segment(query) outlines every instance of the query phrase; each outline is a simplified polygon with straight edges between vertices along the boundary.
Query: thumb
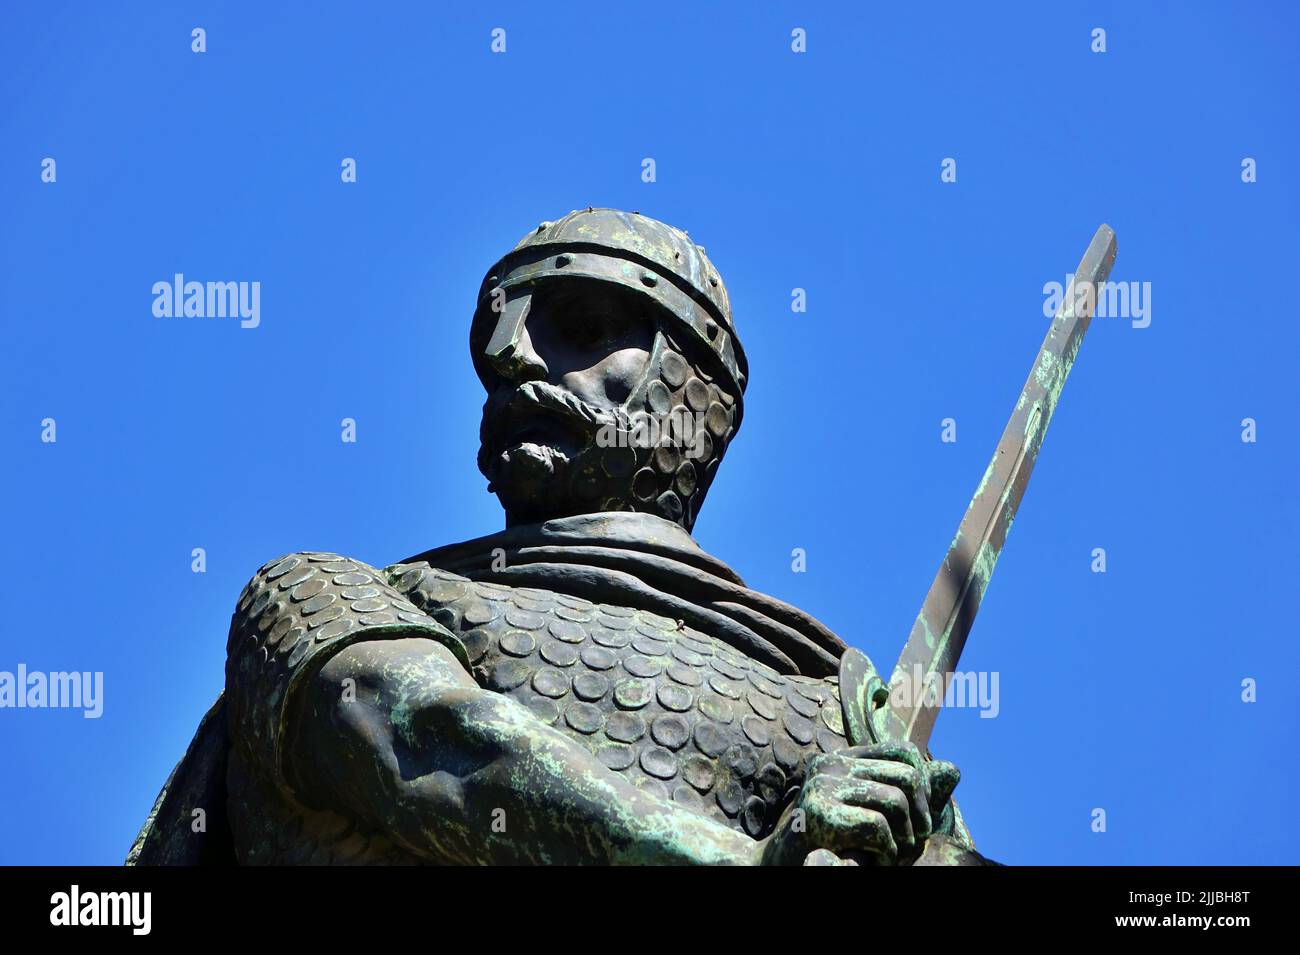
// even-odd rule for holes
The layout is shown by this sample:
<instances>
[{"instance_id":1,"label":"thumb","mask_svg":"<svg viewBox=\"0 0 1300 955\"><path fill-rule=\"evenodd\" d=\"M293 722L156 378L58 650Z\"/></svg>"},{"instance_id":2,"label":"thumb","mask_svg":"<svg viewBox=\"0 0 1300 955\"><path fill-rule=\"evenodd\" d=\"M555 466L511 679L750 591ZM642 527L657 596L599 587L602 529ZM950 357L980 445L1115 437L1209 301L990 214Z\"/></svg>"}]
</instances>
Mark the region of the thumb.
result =
<instances>
[{"instance_id":1,"label":"thumb","mask_svg":"<svg viewBox=\"0 0 1300 955\"><path fill-rule=\"evenodd\" d=\"M931 795L930 803L932 811L937 814L946 806L960 779L960 771L953 763L942 760L937 760L929 763L929 775Z\"/></svg>"}]
</instances>

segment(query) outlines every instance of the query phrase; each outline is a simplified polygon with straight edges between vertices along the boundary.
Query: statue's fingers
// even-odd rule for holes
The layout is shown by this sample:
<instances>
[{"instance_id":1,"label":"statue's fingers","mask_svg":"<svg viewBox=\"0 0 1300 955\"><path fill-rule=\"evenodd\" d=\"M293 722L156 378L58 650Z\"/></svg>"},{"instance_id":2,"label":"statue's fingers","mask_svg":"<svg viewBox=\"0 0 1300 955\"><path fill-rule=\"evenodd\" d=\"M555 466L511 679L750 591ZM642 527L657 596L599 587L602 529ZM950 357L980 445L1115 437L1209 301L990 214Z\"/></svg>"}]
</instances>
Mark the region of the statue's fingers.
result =
<instances>
[{"instance_id":1,"label":"statue's fingers","mask_svg":"<svg viewBox=\"0 0 1300 955\"><path fill-rule=\"evenodd\" d=\"M871 780L898 788L907 797L913 832L920 838L927 838L931 833L931 791L927 774L905 763L873 759L856 760L851 769L851 773L854 778Z\"/></svg>"},{"instance_id":2,"label":"statue's fingers","mask_svg":"<svg viewBox=\"0 0 1300 955\"><path fill-rule=\"evenodd\" d=\"M877 791L893 789L867 780L819 776L806 785L804 807L807 811L807 834L812 845L828 849L841 855L848 851L860 850L869 854L872 861L891 863L897 857L898 849L890 821L881 810L889 801L887 794ZM904 798L899 790L892 790L900 802ZM890 811L897 818L901 814L895 808ZM906 820L907 814L904 808L900 818Z\"/></svg>"},{"instance_id":3,"label":"statue's fingers","mask_svg":"<svg viewBox=\"0 0 1300 955\"><path fill-rule=\"evenodd\" d=\"M860 816L852 831L853 843L851 850L854 855L863 856L866 861L882 865L893 865L898 857L898 847L888 820L881 812L871 808L847 807Z\"/></svg>"},{"instance_id":4,"label":"statue's fingers","mask_svg":"<svg viewBox=\"0 0 1300 955\"><path fill-rule=\"evenodd\" d=\"M931 804L936 807L942 807L948 802L960 779L960 771L953 763L941 760L935 760L928 765L928 773Z\"/></svg>"},{"instance_id":5,"label":"statue's fingers","mask_svg":"<svg viewBox=\"0 0 1300 955\"><path fill-rule=\"evenodd\" d=\"M869 779L860 779L844 786L841 797L847 805L877 812L886 819L897 851L910 852L916 844L912 812L911 799L902 788Z\"/></svg>"},{"instance_id":6,"label":"statue's fingers","mask_svg":"<svg viewBox=\"0 0 1300 955\"><path fill-rule=\"evenodd\" d=\"M853 747L841 751L837 754L858 759L869 759L888 760L905 763L919 770L923 769L925 760L918 748L911 742L886 742Z\"/></svg>"},{"instance_id":7,"label":"statue's fingers","mask_svg":"<svg viewBox=\"0 0 1300 955\"><path fill-rule=\"evenodd\" d=\"M807 774L809 779L819 776L842 778L849 776L856 760L848 756L845 751L831 753L819 754L809 764Z\"/></svg>"},{"instance_id":8,"label":"statue's fingers","mask_svg":"<svg viewBox=\"0 0 1300 955\"><path fill-rule=\"evenodd\" d=\"M821 831L810 826L809 833L817 845L835 853L842 858L850 857L868 864L893 865L898 856L898 847L888 820L882 813L874 809L846 804L841 804L834 816L835 824Z\"/></svg>"}]
</instances>

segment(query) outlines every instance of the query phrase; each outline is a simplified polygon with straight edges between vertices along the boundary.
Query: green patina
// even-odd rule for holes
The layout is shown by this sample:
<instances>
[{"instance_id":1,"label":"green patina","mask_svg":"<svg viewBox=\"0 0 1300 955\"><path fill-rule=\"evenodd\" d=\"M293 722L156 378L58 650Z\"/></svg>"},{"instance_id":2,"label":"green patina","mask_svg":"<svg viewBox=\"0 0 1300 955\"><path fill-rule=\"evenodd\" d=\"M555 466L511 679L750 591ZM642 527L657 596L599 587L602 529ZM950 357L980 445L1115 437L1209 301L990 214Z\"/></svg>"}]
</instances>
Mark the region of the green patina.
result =
<instances>
[{"instance_id":1,"label":"green patina","mask_svg":"<svg viewBox=\"0 0 1300 955\"><path fill-rule=\"evenodd\" d=\"M536 227L486 273L470 325L471 359L487 393L479 466L503 501L506 531L434 550L384 570L334 554L303 552L266 564L239 597L228 640L226 689L165 787L131 851L131 863L790 864L980 864L952 798L956 769L924 755L932 724L896 708L889 693L905 662L929 675L954 669L1087 324L1065 310L1054 323L886 688L872 663L802 611L752 591L689 536L706 490L740 422L748 370L725 288L702 248L681 231L638 214L588 208ZM646 414L682 404L707 415L708 459L686 464L662 447L609 455L584 429L611 409L585 409L580 394L607 394L602 361L576 373L582 388L545 381L545 355L564 351L567 309L575 302L595 314L644 319L644 367L622 410ZM1077 272L1090 281L1104 275L1114 254L1113 235L1103 226ZM212 832L195 834L188 823L194 805L213 808ZM488 541L503 541L512 559L497 568ZM351 678L356 697L341 698L340 684ZM548 451L546 473L533 452Z\"/></svg>"}]
</instances>

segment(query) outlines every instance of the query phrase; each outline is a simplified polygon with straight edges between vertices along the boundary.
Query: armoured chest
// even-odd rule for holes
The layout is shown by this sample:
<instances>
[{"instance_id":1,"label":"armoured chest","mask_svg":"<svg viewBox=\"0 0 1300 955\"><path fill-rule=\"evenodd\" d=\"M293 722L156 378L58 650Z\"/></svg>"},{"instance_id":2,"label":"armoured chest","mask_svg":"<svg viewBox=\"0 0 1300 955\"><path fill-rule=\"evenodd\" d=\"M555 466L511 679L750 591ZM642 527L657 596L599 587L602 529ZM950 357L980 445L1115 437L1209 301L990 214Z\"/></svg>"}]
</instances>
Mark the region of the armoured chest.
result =
<instances>
[{"instance_id":1,"label":"armoured chest","mask_svg":"<svg viewBox=\"0 0 1300 955\"><path fill-rule=\"evenodd\" d=\"M655 613L591 602L561 594L473 581L418 563L390 569L396 589L463 640L479 685L517 699L543 721L587 746L605 766L626 776L633 784L757 837L767 834L801 783L809 758L845 746L837 687L832 681L782 675L711 637Z\"/></svg>"}]
</instances>

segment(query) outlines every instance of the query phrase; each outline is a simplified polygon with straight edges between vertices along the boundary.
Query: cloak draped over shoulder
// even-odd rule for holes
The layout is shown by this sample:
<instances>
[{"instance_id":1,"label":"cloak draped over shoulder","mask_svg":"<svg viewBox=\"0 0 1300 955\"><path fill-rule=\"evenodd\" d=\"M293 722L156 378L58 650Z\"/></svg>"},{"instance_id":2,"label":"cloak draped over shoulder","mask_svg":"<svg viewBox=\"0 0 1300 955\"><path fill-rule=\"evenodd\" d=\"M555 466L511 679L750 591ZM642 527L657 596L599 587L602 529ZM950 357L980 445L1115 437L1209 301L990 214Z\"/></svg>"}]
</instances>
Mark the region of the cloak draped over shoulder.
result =
<instances>
[{"instance_id":1,"label":"cloak draped over shoulder","mask_svg":"<svg viewBox=\"0 0 1300 955\"><path fill-rule=\"evenodd\" d=\"M632 512L604 512L556 519L520 527L431 550L408 559L405 563L424 563L474 580L549 591L652 612L682 622L781 672L818 678L835 674L846 644L819 621L795 607L746 587L743 580L726 564L704 552L685 529L657 516Z\"/></svg>"}]
</instances>

